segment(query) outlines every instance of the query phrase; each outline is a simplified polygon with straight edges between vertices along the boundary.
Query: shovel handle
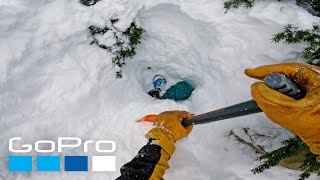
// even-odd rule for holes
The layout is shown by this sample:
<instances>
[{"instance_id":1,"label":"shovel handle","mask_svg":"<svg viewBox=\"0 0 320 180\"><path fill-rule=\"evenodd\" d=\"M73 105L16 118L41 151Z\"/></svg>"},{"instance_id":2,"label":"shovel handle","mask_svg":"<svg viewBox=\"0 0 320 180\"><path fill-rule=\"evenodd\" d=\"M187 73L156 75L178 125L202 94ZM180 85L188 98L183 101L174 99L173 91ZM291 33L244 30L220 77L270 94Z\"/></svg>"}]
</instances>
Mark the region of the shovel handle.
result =
<instances>
[{"instance_id":1,"label":"shovel handle","mask_svg":"<svg viewBox=\"0 0 320 180\"><path fill-rule=\"evenodd\" d=\"M216 110L206 113L198 115L188 119L183 119L181 123L185 127L193 125L208 123L236 117L262 112L262 111L254 100L251 100L234 105ZM304 95L303 90L293 81L288 78L284 75L279 73L272 73L268 75L264 78L265 84L269 87L295 99L301 99Z\"/></svg>"}]
</instances>

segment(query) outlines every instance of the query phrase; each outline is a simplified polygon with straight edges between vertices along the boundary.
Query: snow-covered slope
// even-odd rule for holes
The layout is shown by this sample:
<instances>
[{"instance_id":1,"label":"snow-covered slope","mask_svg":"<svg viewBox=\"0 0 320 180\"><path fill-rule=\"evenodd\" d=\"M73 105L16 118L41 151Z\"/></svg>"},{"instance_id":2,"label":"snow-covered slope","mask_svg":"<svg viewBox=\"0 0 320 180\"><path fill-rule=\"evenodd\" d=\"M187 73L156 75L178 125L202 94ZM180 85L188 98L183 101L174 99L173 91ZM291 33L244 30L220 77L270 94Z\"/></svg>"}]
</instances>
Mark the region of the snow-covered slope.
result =
<instances>
[{"instance_id":1,"label":"snow-covered slope","mask_svg":"<svg viewBox=\"0 0 320 180\"><path fill-rule=\"evenodd\" d=\"M271 37L289 23L304 27L310 27L317 19L293 3L272 1L258 2L253 9L242 8L225 13L222 0L175 1L165 0L142 1L138 0L103 0L90 7L83 6L76 0L1 0L0 5L0 128L0 158L0 176L4 179L66 179L70 180L91 179L115 179L119 174L119 168L134 157L137 152L146 142L144 135L152 126L147 123L136 123L135 120L147 114L158 113L166 110L183 109L197 114L250 99L250 85L253 81L243 74L244 69L260 65L292 61L299 61L299 54L305 45L288 45L271 43ZM275 146L291 135L272 123L262 114L259 114L210 124L196 126L191 134L185 139L177 143L177 150L170 161L171 169L166 172L165 179L226 179L230 180L249 179L295 179L299 173L279 167L274 168L259 175L254 175L249 171L260 163L254 160L257 155L250 149L238 143L227 135L231 129L242 127L250 127L258 131L263 131L275 136L274 142L269 142ZM7 171L8 139L14 136L22 136L25 143L32 143L40 139L48 139L56 141L60 136L76 136L86 140L94 140L109 139L117 142L117 172L99 173L52 173L12 174ZM120 20L117 26L121 29L128 27L136 14L145 31L142 42L138 47L137 54L133 59L127 60L122 79L115 79L115 70L111 63L111 55L94 45L90 45L87 28L91 25L104 25L109 18L117 16ZM155 74L161 74L167 77L169 85L185 79L196 85L196 89L189 100L182 102L154 99L145 93L152 88L152 79ZM81 148L63 152L62 155L81 155ZM94 151L87 154L95 155Z\"/></svg>"}]
</instances>

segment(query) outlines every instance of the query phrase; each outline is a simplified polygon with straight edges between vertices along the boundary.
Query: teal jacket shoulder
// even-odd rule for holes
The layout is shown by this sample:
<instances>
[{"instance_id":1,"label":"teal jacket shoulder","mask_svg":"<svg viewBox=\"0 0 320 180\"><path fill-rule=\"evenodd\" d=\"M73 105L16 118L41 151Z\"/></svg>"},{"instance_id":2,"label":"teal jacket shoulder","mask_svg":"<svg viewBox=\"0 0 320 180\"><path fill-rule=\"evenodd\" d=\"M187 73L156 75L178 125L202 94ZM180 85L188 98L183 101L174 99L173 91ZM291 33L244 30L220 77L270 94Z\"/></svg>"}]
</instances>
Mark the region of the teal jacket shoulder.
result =
<instances>
[{"instance_id":1,"label":"teal jacket shoulder","mask_svg":"<svg viewBox=\"0 0 320 180\"><path fill-rule=\"evenodd\" d=\"M190 84L184 81L182 81L170 87L160 98L161 99L171 99L177 101L188 99L191 95L194 89L194 87Z\"/></svg>"}]
</instances>

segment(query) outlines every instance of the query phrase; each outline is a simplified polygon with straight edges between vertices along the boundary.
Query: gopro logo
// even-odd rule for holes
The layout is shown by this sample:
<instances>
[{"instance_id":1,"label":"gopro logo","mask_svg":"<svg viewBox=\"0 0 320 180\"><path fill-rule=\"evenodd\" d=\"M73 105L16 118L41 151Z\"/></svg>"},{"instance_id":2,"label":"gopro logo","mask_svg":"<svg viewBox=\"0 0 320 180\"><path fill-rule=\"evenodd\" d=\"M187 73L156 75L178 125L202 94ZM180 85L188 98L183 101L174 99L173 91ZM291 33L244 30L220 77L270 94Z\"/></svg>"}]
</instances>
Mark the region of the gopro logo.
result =
<instances>
[{"instance_id":1,"label":"gopro logo","mask_svg":"<svg viewBox=\"0 0 320 180\"><path fill-rule=\"evenodd\" d=\"M58 140L57 146L58 152L62 152L64 148L77 148L81 146L82 145L81 141L82 142L80 138L76 137L59 137ZM56 144L54 141L46 140L40 140L35 142L34 146L34 150L37 152L42 153L50 153L55 151L56 149ZM115 152L116 148L116 144L114 141L108 140L101 140L96 142L95 143L95 149L97 152L106 153L110 153ZM19 153L27 153L32 151L33 149L33 145L29 144L24 144L22 145L22 149L14 149L13 147L13 143L17 141L21 141L22 137L14 137L10 139L9 140L9 150L10 152ZM89 145L94 143L94 141L92 140L88 140L83 143L83 152L88 152L88 147ZM40 149L41 145L49 145L50 149ZM101 145L103 145L104 144L110 146L110 148L108 149L101 149ZM71 141L73 142L75 143L71 143Z\"/></svg>"},{"instance_id":2,"label":"gopro logo","mask_svg":"<svg viewBox=\"0 0 320 180\"><path fill-rule=\"evenodd\" d=\"M82 142L81 138L75 137L59 137L57 144L53 141L49 140L39 140L32 144L21 144L22 139L21 137L14 137L9 139L9 151L13 153L29 153L34 150L38 153L51 153L57 150L60 153L68 149L82 148L82 152L86 153L93 150L100 153L112 153L116 151L116 142L109 140L103 140L97 141L89 140ZM61 156L40 155L42 156L36 156L36 171L56 172L60 172L61 170L60 164L64 164L64 171L88 171L89 167L89 159L92 163L91 171L116 171L116 156L94 156L90 157L86 156L64 156L63 163L61 163ZM8 162L9 172L29 172L33 171L33 156L9 156ZM20 148L16 148L17 144L20 144Z\"/></svg>"}]
</instances>

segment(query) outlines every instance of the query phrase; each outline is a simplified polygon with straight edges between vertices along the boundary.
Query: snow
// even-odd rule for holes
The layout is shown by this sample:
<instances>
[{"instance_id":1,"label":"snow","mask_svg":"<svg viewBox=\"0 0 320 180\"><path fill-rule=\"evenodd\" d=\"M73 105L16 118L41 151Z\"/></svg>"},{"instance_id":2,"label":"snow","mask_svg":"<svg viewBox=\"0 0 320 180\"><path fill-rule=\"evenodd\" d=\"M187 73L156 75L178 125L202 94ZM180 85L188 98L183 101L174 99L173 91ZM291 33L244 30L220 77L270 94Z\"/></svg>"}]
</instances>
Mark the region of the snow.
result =
<instances>
[{"instance_id":1,"label":"snow","mask_svg":"<svg viewBox=\"0 0 320 180\"><path fill-rule=\"evenodd\" d=\"M288 45L271 43L272 35L281 31L284 25L291 23L303 28L309 27L319 19L293 3L271 1L259 2L251 9L242 8L225 13L222 0L177 1L167 0L156 1L126 0L103 0L90 7L83 6L76 0L1 0L0 5L0 115L1 128L0 137L1 145L0 177L4 179L66 179L70 180L93 179L114 179L120 174L119 170L121 166L132 159L146 142L144 134L152 128L151 124L134 122L145 115L158 113L168 110L180 109L198 114L251 99L250 94L250 84L255 81L245 76L243 72L246 68L251 68L261 65L293 61L300 62L299 53L307 44ZM281 140L291 137L291 134L271 122L261 113L244 117L203 125L195 126L190 135L176 144L176 151L170 162L171 168L165 173L165 179L247 179L294 179L298 177L299 172L277 167L258 175L254 175L249 171L260 163L254 159L258 156L249 148L237 142L228 136L231 129L246 127L276 136L276 140L268 142L277 146ZM117 144L117 171L104 173L19 173L15 174L7 172L8 139L15 136L21 136L24 143L33 143L40 139L56 140L62 136L76 136L84 140L114 140ZM116 70L111 64L111 54L94 45L90 45L87 28L91 25L103 27L110 18L119 17L115 27L122 32L128 27L136 15L146 32L134 58L127 60L122 79L115 79ZM166 77L169 86L181 80L187 80L195 85L196 89L189 100L182 102L154 99L145 93L152 88L152 79L157 73ZM62 155L84 155L80 148L62 152ZM97 155L96 151L89 151L88 156Z\"/></svg>"},{"instance_id":2,"label":"snow","mask_svg":"<svg viewBox=\"0 0 320 180\"><path fill-rule=\"evenodd\" d=\"M115 44L116 44L116 39L113 32L110 30L108 31L102 35L100 34L95 35L95 37L98 41L99 45L105 45L106 47L110 47Z\"/></svg>"}]
</instances>

